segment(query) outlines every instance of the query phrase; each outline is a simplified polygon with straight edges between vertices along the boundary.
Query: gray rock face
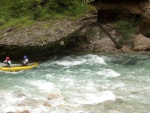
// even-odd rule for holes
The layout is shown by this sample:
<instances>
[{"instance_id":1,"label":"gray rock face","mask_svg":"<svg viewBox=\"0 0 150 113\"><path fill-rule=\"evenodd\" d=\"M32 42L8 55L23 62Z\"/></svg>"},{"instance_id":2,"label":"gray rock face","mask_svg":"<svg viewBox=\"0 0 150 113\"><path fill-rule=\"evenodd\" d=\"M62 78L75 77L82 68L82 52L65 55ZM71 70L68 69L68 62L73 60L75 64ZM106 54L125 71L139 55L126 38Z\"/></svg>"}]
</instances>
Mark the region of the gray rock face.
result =
<instances>
[{"instance_id":1,"label":"gray rock face","mask_svg":"<svg viewBox=\"0 0 150 113\"><path fill-rule=\"evenodd\" d=\"M142 20L140 24L140 28L139 26L140 33L149 38L150 38L150 18L148 19L149 18L146 18L142 19Z\"/></svg>"},{"instance_id":2,"label":"gray rock face","mask_svg":"<svg viewBox=\"0 0 150 113\"><path fill-rule=\"evenodd\" d=\"M141 35L137 35L134 40L134 50L139 51L141 51L150 50L150 38L145 37L144 35L140 34Z\"/></svg>"},{"instance_id":3,"label":"gray rock face","mask_svg":"<svg viewBox=\"0 0 150 113\"><path fill-rule=\"evenodd\" d=\"M98 10L98 21L103 22L113 21L117 21L121 19L127 18L131 19L131 17L135 16L133 17L137 17L135 18L142 17L140 24L139 23L140 29L140 33L144 35L145 36L150 38L150 2L147 0L148 1L140 0L122 0L123 1L115 0L99 0L95 0L97 1L91 4Z\"/></svg>"}]
</instances>

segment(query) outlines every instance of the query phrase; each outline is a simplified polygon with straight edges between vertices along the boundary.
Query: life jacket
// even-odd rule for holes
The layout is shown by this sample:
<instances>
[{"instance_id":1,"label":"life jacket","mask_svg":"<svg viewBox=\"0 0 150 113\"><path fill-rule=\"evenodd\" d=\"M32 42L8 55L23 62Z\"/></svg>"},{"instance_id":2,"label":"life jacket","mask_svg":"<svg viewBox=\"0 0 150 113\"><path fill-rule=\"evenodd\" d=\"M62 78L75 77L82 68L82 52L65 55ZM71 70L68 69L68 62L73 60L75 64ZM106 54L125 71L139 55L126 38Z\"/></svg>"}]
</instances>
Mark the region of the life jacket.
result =
<instances>
[{"instance_id":1,"label":"life jacket","mask_svg":"<svg viewBox=\"0 0 150 113\"><path fill-rule=\"evenodd\" d=\"M10 67L11 63L10 62L12 61L8 60L5 60L4 63L7 64L8 67Z\"/></svg>"}]
</instances>

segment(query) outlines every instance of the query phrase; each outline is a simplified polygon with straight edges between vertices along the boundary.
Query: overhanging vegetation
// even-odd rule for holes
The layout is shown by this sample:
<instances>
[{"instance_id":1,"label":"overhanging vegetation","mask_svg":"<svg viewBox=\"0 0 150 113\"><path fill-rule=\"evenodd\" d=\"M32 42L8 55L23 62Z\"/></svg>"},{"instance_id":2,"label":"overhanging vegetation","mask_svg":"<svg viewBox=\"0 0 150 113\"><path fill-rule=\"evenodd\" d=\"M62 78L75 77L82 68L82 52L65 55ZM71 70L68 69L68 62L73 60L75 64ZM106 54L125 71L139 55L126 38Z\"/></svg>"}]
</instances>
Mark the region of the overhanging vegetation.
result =
<instances>
[{"instance_id":1,"label":"overhanging vegetation","mask_svg":"<svg viewBox=\"0 0 150 113\"><path fill-rule=\"evenodd\" d=\"M3 1L1 0L0 3L1 4L0 11L0 23L1 27L6 27L24 23L24 24L28 24L35 23L32 21L43 21L51 18L52 19L58 19L67 16L74 17L79 16L86 13L87 12L92 9L93 10L90 6L85 4L79 0L41 0L7 0Z\"/></svg>"}]
</instances>

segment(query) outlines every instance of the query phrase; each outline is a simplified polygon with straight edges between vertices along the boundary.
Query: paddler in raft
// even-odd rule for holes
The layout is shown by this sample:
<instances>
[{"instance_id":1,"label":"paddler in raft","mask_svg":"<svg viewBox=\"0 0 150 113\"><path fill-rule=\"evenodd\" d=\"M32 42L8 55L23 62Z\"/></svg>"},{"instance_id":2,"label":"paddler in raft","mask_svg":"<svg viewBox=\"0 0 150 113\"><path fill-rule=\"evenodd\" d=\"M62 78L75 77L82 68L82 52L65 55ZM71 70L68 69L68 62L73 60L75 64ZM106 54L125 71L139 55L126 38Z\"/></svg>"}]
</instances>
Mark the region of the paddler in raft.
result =
<instances>
[{"instance_id":1,"label":"paddler in raft","mask_svg":"<svg viewBox=\"0 0 150 113\"><path fill-rule=\"evenodd\" d=\"M10 57L6 57L6 59L3 63L5 67L10 67L11 66L11 62Z\"/></svg>"},{"instance_id":2,"label":"paddler in raft","mask_svg":"<svg viewBox=\"0 0 150 113\"><path fill-rule=\"evenodd\" d=\"M28 57L27 57L25 54L23 58L25 59L22 61L22 66L27 66L27 65L29 61Z\"/></svg>"}]
</instances>

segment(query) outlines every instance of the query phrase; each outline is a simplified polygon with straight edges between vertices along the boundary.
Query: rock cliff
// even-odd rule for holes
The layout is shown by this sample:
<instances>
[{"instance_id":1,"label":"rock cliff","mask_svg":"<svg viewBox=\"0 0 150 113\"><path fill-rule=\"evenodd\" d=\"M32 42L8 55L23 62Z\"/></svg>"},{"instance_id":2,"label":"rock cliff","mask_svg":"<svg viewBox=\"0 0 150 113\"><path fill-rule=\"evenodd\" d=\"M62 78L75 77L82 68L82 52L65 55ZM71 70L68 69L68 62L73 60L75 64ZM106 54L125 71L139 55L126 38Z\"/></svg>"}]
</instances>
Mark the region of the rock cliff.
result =
<instances>
[{"instance_id":1,"label":"rock cliff","mask_svg":"<svg viewBox=\"0 0 150 113\"><path fill-rule=\"evenodd\" d=\"M86 27L97 20L102 23L104 25L106 25L111 22L116 22L122 19L130 19L133 17L139 20L139 34L143 35L146 40L150 40L150 2L147 0L95 0L95 1L91 3L97 10L97 19L92 20L93 16L86 15L86 16L76 20L76 21L69 20L68 18L65 18L60 21L50 20L43 22L39 22L38 21L36 25L30 27L26 27L21 29L17 27L12 26L12 27L6 29L0 30L0 58L4 59L5 56L11 56L11 58L16 59L21 58L24 54L28 55L34 59L38 59L41 57L49 57L59 51L66 47L69 43L70 46L75 41L74 38L78 38L79 37L74 37L74 35L78 34L81 29L81 28ZM101 40L91 43L91 41L88 48L97 51L97 50L102 51L110 51L115 50L115 47L111 41L110 43L111 40L106 39L106 47L105 44L105 40L103 39L101 43ZM149 50L149 43L145 45L144 44L144 49L139 49L140 50ZM132 49L137 50L138 50L138 45L138 44L142 45L138 41L138 43L135 42L136 47ZM84 40L85 36L84 35L82 40Z\"/></svg>"},{"instance_id":2,"label":"rock cliff","mask_svg":"<svg viewBox=\"0 0 150 113\"><path fill-rule=\"evenodd\" d=\"M145 36L150 38L150 1L146 0L94 0L96 1L91 4L96 8L98 12L98 16L97 17L99 22L117 21L121 19L132 18L132 17L139 18L140 18L139 27L139 32Z\"/></svg>"}]
</instances>

